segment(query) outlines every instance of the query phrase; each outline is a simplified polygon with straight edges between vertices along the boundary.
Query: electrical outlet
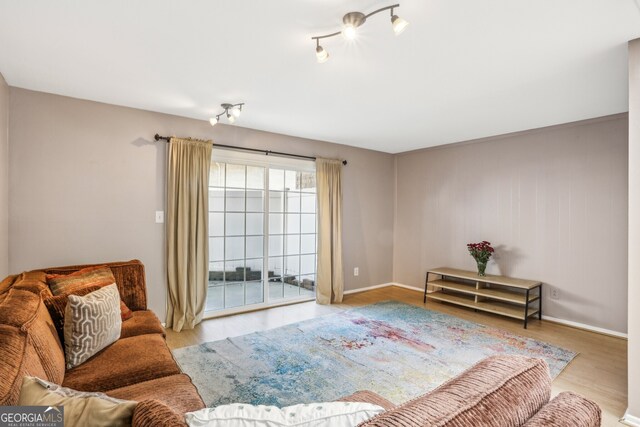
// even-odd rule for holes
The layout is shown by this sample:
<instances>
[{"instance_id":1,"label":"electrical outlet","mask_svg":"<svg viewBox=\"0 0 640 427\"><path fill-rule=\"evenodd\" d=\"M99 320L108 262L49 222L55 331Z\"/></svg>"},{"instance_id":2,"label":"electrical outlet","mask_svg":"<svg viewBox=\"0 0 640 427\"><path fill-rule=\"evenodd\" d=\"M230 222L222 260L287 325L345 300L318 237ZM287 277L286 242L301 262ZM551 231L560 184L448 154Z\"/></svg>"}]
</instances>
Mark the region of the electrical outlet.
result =
<instances>
[{"instance_id":1,"label":"electrical outlet","mask_svg":"<svg viewBox=\"0 0 640 427\"><path fill-rule=\"evenodd\" d=\"M354 269L353 275L354 273L354 276L358 276L359 274L359 269L360 268L356 267Z\"/></svg>"},{"instance_id":2,"label":"electrical outlet","mask_svg":"<svg viewBox=\"0 0 640 427\"><path fill-rule=\"evenodd\" d=\"M555 300L559 300L560 298L560 293L558 289L554 288L553 287L550 291L550 298Z\"/></svg>"},{"instance_id":3,"label":"electrical outlet","mask_svg":"<svg viewBox=\"0 0 640 427\"><path fill-rule=\"evenodd\" d=\"M156 211L155 214L155 222L158 223L164 223L164 211Z\"/></svg>"}]
</instances>

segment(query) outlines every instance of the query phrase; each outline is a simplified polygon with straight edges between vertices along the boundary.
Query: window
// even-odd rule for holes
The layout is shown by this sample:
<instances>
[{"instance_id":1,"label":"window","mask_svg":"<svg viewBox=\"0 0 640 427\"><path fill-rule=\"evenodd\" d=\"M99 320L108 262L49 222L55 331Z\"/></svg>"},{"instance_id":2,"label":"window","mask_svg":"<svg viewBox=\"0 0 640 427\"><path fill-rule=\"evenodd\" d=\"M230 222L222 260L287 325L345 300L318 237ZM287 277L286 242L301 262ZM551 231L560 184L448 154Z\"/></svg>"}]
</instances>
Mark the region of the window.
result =
<instances>
[{"instance_id":1,"label":"window","mask_svg":"<svg viewBox=\"0 0 640 427\"><path fill-rule=\"evenodd\" d=\"M281 159L276 162L265 162L263 157L235 154L232 158L222 162L229 153L218 153L214 151L210 172L209 205L209 284L206 311L237 310L244 306L267 305L288 300L313 298L315 294L316 260L316 211L315 172L311 163Z\"/></svg>"}]
</instances>

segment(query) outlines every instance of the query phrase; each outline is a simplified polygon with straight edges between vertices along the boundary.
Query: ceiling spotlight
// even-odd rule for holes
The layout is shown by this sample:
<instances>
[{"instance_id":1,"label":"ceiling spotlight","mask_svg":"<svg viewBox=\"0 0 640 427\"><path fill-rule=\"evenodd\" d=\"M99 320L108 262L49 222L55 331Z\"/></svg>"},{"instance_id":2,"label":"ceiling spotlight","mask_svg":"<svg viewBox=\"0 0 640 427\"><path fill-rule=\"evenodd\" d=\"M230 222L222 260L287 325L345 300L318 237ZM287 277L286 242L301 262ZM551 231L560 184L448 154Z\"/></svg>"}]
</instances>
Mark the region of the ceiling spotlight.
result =
<instances>
[{"instance_id":1,"label":"ceiling spotlight","mask_svg":"<svg viewBox=\"0 0 640 427\"><path fill-rule=\"evenodd\" d=\"M342 34L346 39L351 40L355 39L356 35L356 29L353 25L349 24L347 25L346 25L342 31Z\"/></svg>"},{"instance_id":2,"label":"ceiling spotlight","mask_svg":"<svg viewBox=\"0 0 640 427\"><path fill-rule=\"evenodd\" d=\"M395 34L398 35L403 32L408 25L408 22L398 16L393 14L393 10L399 7L399 4L395 4L374 11L366 15L361 12L351 12L344 15L343 20L344 28L340 31L311 38L316 41L316 55L319 63L323 63L328 59L329 55L323 47L319 43L320 39L329 38L341 34L348 40L353 40L357 34L357 28L364 24L369 17L383 11L389 10L391 14L392 27Z\"/></svg>"},{"instance_id":3,"label":"ceiling spotlight","mask_svg":"<svg viewBox=\"0 0 640 427\"><path fill-rule=\"evenodd\" d=\"M226 116L229 123L233 124L240 115L241 112L244 105L244 103L232 104L224 103L220 105L224 111L209 119L211 126L215 126L220 121L220 117Z\"/></svg>"},{"instance_id":4,"label":"ceiling spotlight","mask_svg":"<svg viewBox=\"0 0 640 427\"><path fill-rule=\"evenodd\" d=\"M323 47L319 45L319 40L317 40L316 55L318 63L323 63L327 61L329 57L328 53Z\"/></svg>"},{"instance_id":5,"label":"ceiling spotlight","mask_svg":"<svg viewBox=\"0 0 640 427\"><path fill-rule=\"evenodd\" d=\"M356 29L360 26L366 21L366 17L363 13L359 12L350 12L343 17L343 21L344 27L342 32L343 36L349 40L353 40L357 35Z\"/></svg>"},{"instance_id":6,"label":"ceiling spotlight","mask_svg":"<svg viewBox=\"0 0 640 427\"><path fill-rule=\"evenodd\" d=\"M398 35L402 33L406 28L409 24L407 21L401 18L396 15L393 15L393 10L391 19L393 31L394 31L395 35Z\"/></svg>"}]
</instances>

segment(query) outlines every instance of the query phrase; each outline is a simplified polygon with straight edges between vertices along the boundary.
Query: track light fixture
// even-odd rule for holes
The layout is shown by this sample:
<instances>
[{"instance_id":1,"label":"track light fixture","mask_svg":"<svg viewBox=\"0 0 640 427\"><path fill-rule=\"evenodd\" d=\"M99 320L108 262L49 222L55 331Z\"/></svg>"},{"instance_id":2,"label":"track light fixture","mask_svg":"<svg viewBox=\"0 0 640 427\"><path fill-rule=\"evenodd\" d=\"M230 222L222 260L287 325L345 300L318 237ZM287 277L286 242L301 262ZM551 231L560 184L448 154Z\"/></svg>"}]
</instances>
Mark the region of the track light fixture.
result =
<instances>
[{"instance_id":1,"label":"track light fixture","mask_svg":"<svg viewBox=\"0 0 640 427\"><path fill-rule=\"evenodd\" d=\"M220 117L226 116L227 119L230 124L233 124L240 115L241 114L244 103L232 104L224 103L220 106L225 110L214 117L210 118L209 121L212 126L214 126L220 121Z\"/></svg>"},{"instance_id":2,"label":"track light fixture","mask_svg":"<svg viewBox=\"0 0 640 427\"><path fill-rule=\"evenodd\" d=\"M319 40L316 40L317 44L316 50L316 54L318 63L322 63L327 61L329 57L329 55L325 49L321 46L319 44Z\"/></svg>"},{"instance_id":3,"label":"track light fixture","mask_svg":"<svg viewBox=\"0 0 640 427\"><path fill-rule=\"evenodd\" d=\"M395 4L374 11L366 15L361 12L350 12L343 16L343 30L320 36L314 36L311 39L316 41L316 55L318 63L322 63L327 61L329 57L328 53L320 44L320 39L330 38L342 34L346 39L351 40L357 36L357 28L366 22L367 18L384 11L389 10L391 18L392 28L395 34L398 35L404 31L408 25L407 21L394 14L394 9L399 7L399 4Z\"/></svg>"}]
</instances>

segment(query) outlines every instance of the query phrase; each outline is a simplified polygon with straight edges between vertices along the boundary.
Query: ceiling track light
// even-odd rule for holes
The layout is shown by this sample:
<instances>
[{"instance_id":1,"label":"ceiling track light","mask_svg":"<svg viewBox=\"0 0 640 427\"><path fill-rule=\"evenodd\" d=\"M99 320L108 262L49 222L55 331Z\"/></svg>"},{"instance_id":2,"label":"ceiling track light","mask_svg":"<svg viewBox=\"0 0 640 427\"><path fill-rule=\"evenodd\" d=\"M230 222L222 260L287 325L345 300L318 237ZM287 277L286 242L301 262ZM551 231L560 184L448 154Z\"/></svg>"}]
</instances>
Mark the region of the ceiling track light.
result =
<instances>
[{"instance_id":1,"label":"ceiling track light","mask_svg":"<svg viewBox=\"0 0 640 427\"><path fill-rule=\"evenodd\" d=\"M241 114L244 103L232 104L224 103L220 105L224 111L214 117L210 117L209 121L212 127L219 123L221 117L226 117L229 123L233 124L240 115Z\"/></svg>"},{"instance_id":2,"label":"ceiling track light","mask_svg":"<svg viewBox=\"0 0 640 427\"><path fill-rule=\"evenodd\" d=\"M399 7L399 4L395 4L374 11L366 15L361 12L350 12L343 16L343 30L320 36L311 37L311 39L316 41L316 55L318 63L322 63L327 61L329 57L328 53L320 44L320 39L330 38L342 34L345 38L350 40L355 38L357 34L357 28L364 24L369 17L378 13L388 10L390 11L392 29L397 36L404 31L408 25L407 21L394 14L394 9Z\"/></svg>"}]
</instances>

